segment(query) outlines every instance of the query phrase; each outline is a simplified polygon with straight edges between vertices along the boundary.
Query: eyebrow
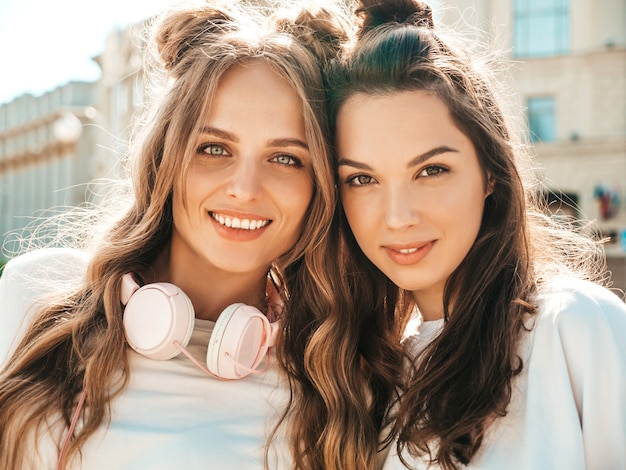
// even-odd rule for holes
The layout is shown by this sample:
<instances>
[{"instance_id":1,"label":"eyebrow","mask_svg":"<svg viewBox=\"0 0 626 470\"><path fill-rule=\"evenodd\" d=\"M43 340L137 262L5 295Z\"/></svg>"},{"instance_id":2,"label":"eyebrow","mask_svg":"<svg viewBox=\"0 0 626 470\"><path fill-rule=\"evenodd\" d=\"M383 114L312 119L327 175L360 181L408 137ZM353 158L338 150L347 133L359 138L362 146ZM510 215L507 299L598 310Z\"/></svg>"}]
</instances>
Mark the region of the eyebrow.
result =
<instances>
[{"instance_id":1,"label":"eyebrow","mask_svg":"<svg viewBox=\"0 0 626 470\"><path fill-rule=\"evenodd\" d=\"M415 157L407 164L407 168L411 168L423 163L424 162L437 155L444 153L458 153L459 150L446 146L439 146ZM346 158L341 158L338 164L340 166L350 166L355 168L370 171L374 169L365 163L364 163Z\"/></svg>"},{"instance_id":2,"label":"eyebrow","mask_svg":"<svg viewBox=\"0 0 626 470\"><path fill-rule=\"evenodd\" d=\"M309 147L307 143L299 139L293 138L282 138L278 139L275 139L268 142L268 146L277 147L286 147L295 146L300 147L306 150L309 150Z\"/></svg>"},{"instance_id":3,"label":"eyebrow","mask_svg":"<svg viewBox=\"0 0 626 470\"><path fill-rule=\"evenodd\" d=\"M223 139L232 141L233 142L239 142L239 139L235 135L223 130L213 127L203 127L198 131L202 134L207 134L214 135Z\"/></svg>"},{"instance_id":4,"label":"eyebrow","mask_svg":"<svg viewBox=\"0 0 626 470\"><path fill-rule=\"evenodd\" d=\"M297 138L277 138L279 139L274 139L267 142L267 146L272 147L290 147L294 146L309 150L309 147L307 143ZM237 143L241 141L236 135L218 128L212 127L203 127L199 129L201 134L205 134L214 135L220 138Z\"/></svg>"}]
</instances>

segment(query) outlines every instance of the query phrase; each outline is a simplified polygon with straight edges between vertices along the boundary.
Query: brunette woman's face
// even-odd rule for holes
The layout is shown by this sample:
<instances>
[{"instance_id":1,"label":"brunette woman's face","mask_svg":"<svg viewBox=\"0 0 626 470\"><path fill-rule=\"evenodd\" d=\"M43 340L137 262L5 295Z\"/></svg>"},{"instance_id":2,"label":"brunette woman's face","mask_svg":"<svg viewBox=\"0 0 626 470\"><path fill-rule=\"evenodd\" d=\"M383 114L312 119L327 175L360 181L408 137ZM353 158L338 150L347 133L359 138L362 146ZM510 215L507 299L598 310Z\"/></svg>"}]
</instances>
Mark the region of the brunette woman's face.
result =
<instances>
[{"instance_id":1,"label":"brunette woman's face","mask_svg":"<svg viewBox=\"0 0 626 470\"><path fill-rule=\"evenodd\" d=\"M172 252L191 263L201 264L226 272L264 275L272 262L294 245L301 234L305 216L313 194L312 164L307 142L301 100L289 84L269 66L260 62L234 66L221 77L209 116L200 121L195 153L189 166L184 194L181 183L174 186L173 207L174 229L172 240Z\"/></svg>"},{"instance_id":2,"label":"brunette woman's face","mask_svg":"<svg viewBox=\"0 0 626 470\"><path fill-rule=\"evenodd\" d=\"M445 282L466 256L477 236L481 223L485 199L489 193L473 144L454 123L446 105L435 95L422 91L406 91L383 96L354 95L343 104L337 117L337 140L342 203L348 221L358 243L367 257L399 287L411 291L422 313L440 317Z\"/></svg>"}]
</instances>

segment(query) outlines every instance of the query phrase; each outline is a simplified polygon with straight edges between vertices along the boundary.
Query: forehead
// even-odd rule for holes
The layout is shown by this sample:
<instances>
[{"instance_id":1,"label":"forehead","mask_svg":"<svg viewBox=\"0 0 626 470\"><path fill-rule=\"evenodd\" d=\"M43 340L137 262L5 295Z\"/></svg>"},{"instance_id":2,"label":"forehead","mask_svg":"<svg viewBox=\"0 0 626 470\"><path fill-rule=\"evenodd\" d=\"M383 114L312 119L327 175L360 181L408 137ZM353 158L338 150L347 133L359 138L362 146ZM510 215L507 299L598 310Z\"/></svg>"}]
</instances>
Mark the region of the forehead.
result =
<instances>
[{"instance_id":1,"label":"forehead","mask_svg":"<svg viewBox=\"0 0 626 470\"><path fill-rule=\"evenodd\" d=\"M286 104L302 108L302 104L295 85L275 66L263 59L256 59L233 64L219 78L215 93L214 102L229 98L233 95L249 98L257 98L262 99L264 95L271 93L284 96L285 100L279 100L274 104L279 105Z\"/></svg>"},{"instance_id":2,"label":"forehead","mask_svg":"<svg viewBox=\"0 0 626 470\"><path fill-rule=\"evenodd\" d=\"M296 134L303 139L304 129L303 104L293 85L272 66L262 60L233 64L219 79L208 114L201 124L206 126L208 121L213 126L235 131L240 126L255 128L257 132L264 131L282 137L289 137Z\"/></svg>"},{"instance_id":3,"label":"forehead","mask_svg":"<svg viewBox=\"0 0 626 470\"><path fill-rule=\"evenodd\" d=\"M402 91L386 94L371 95L362 93L355 94L346 100L339 110L336 123L337 142L340 147L354 146L380 148L380 145L393 146L409 141L417 144L426 144L444 139L455 139L462 133L454 121L446 104L433 93L421 91Z\"/></svg>"}]
</instances>

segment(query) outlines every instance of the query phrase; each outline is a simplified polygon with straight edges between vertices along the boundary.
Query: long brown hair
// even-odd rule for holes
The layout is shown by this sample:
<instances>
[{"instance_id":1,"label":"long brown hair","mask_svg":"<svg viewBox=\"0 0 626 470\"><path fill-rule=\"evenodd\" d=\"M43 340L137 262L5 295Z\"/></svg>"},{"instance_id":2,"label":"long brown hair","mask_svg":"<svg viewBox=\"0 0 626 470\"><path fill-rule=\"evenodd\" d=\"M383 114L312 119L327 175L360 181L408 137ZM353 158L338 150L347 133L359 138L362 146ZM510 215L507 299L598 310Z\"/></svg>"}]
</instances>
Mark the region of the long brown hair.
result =
<instances>
[{"instance_id":1,"label":"long brown hair","mask_svg":"<svg viewBox=\"0 0 626 470\"><path fill-rule=\"evenodd\" d=\"M493 193L486 200L480 231L471 249L447 281L444 293L445 325L441 333L416 358L397 412L398 451L426 457L447 470L469 463L481 445L487 427L493 419L506 414L512 391L512 380L524 367L516 350L526 330L525 319L536 311L530 300L537 284L552 275L564 272L598 280L602 272L601 253L594 241L557 224L544 215L537 202L536 189L522 181L519 160L525 158L502 111L489 75L479 70L469 52L455 47L435 32L431 9L426 3L415 0L362 0L357 11L360 21L358 40L339 62L329 67L327 83L331 121L347 98L357 93L367 96L385 95L401 91L425 90L434 94L446 104L456 125L474 144L483 173L493 186ZM390 302L402 295L382 273L376 270L360 250L343 216L342 229L358 272L373 273L353 288L360 293L367 292L373 285L385 292ZM374 306L384 315L384 302L380 299ZM368 307L357 303L359 309Z\"/></svg>"},{"instance_id":2,"label":"long brown hair","mask_svg":"<svg viewBox=\"0 0 626 470\"><path fill-rule=\"evenodd\" d=\"M0 468L24 468L40 433L49 431L59 447L81 394L86 394L81 423L62 462L64 467L79 457L81 446L109 419L110 401L124 390L130 375L119 296L122 274L149 266L168 244L172 231L172 189L177 177L182 181L192 153L198 119L208 113L220 76L234 64L254 60L266 61L291 84L302 101L307 140L312 157L314 192L301 238L290 251L276 261L271 271L281 279L288 313L283 318L284 330L277 354L287 373L292 393L282 422L286 427L296 468L360 468L373 466L392 381L377 363L377 345L386 342L397 345L397 335L390 340L392 325L371 316L361 318L345 317L343 304L335 303L334 288L349 290L350 286L337 276L339 254L335 236L328 237L336 199L327 139L328 134L320 63L337 54L348 35L339 10L311 7L294 14L271 17L246 4L245 13L233 5L221 10L207 5L169 11L155 22L151 44L157 63L148 78L164 76L166 90L147 112L131 152L132 192L128 206L114 222L98 232L106 234L87 246L92 254L82 287L41 309L0 374ZM393 346L387 348L395 361ZM360 336L372 343L360 342Z\"/></svg>"},{"instance_id":3,"label":"long brown hair","mask_svg":"<svg viewBox=\"0 0 626 470\"><path fill-rule=\"evenodd\" d=\"M389 409L395 398L400 385L399 372L403 355L399 342L402 330L395 318L395 307L391 306L382 317L374 308L360 312L352 308L357 298L363 298L355 288L356 283L345 274L344 260L350 262L346 256L339 229L339 213L326 226L325 235L318 244L303 252L303 257L284 269L284 273L290 296L289 307L294 314L284 318L283 346L278 348L279 358L287 373L291 386L291 398L282 420L290 437L294 469L360 469L376 467L383 431L389 423ZM363 295L377 302L386 297L369 291ZM340 4L333 13L335 22L345 16ZM349 42L351 26L345 25L346 34L342 38L341 47ZM294 23L299 24L305 17L300 15ZM391 435L387 432L387 443ZM331 210L335 209L334 201Z\"/></svg>"}]
</instances>

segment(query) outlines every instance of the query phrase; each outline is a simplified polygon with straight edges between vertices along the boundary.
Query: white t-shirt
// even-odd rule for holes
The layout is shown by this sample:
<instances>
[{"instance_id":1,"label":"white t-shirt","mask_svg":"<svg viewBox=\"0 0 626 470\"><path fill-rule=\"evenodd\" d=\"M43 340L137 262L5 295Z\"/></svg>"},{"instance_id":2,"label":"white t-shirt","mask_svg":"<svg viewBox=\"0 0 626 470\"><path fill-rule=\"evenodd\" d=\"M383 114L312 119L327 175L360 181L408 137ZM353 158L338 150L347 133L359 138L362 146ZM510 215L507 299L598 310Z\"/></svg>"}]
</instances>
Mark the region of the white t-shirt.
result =
<instances>
[{"instance_id":1,"label":"white t-shirt","mask_svg":"<svg viewBox=\"0 0 626 470\"><path fill-rule=\"evenodd\" d=\"M559 279L541 288L536 300L539 310L532 332L527 335L520 348L520 354L524 361L523 371L513 381L513 393L506 417L497 419L488 429L481 447L467 468L486 470L516 469L525 470L626 470L626 305L614 294L596 284L574 279ZM421 350L428 339L421 338L420 327L428 332L426 336L432 340L433 330L442 330L443 319L420 326L408 339L415 350ZM393 447L383 470L405 470ZM429 468L422 460L405 456L415 470Z\"/></svg>"},{"instance_id":2,"label":"white t-shirt","mask_svg":"<svg viewBox=\"0 0 626 470\"><path fill-rule=\"evenodd\" d=\"M82 460L73 467L92 470L185 469L263 469L266 440L285 404L288 395L286 384L282 384L275 358L268 372L261 375L250 375L240 380L222 381L208 376L183 355L164 361L148 359L130 350L130 382L124 392L111 402L111 421L109 425L103 424L82 449ZM21 256L9 262L0 281L0 362L4 362L7 355L14 347L14 338L23 335L25 314L45 287L27 280L27 276L39 278L43 275L66 279L68 283L79 282L87 263L87 257L73 250L46 249ZM206 349L215 322L197 319L187 350L202 364L206 364ZM55 469L59 454L47 436L37 447L41 457L34 469ZM270 468L290 468L288 454L281 438L270 450Z\"/></svg>"}]
</instances>

